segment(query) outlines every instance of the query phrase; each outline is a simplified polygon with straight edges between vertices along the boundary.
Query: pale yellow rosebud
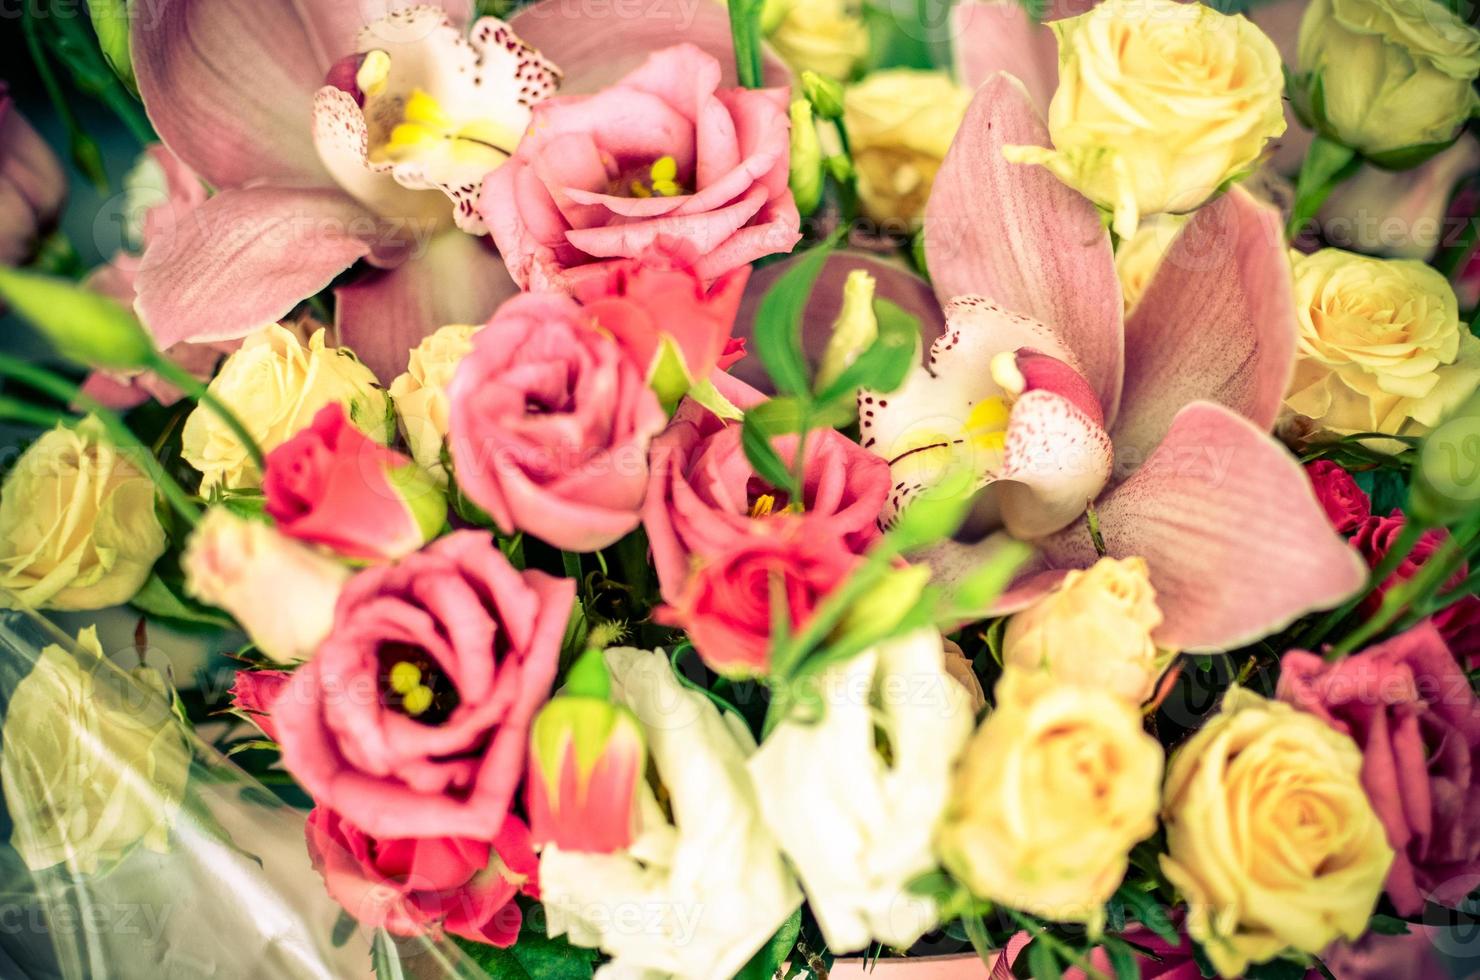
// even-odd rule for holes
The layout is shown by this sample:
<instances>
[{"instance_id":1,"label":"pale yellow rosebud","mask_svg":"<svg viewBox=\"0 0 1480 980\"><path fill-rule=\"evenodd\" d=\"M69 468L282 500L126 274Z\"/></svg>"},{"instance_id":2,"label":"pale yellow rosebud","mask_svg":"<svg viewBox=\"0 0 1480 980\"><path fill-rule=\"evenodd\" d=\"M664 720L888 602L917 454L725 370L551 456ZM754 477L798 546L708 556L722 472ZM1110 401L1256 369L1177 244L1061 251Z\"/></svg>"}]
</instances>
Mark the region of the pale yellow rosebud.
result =
<instances>
[{"instance_id":1,"label":"pale yellow rosebud","mask_svg":"<svg viewBox=\"0 0 1480 980\"><path fill-rule=\"evenodd\" d=\"M166 548L166 536L155 512L155 486L139 467L109 442L102 424L89 417L73 427L60 426L42 435L23 453L0 488L0 590L8 590L18 602L30 607L69 610L97 609L127 602L144 586L153 565Z\"/></svg>"},{"instance_id":2,"label":"pale yellow rosebud","mask_svg":"<svg viewBox=\"0 0 1480 980\"><path fill-rule=\"evenodd\" d=\"M1232 180L1252 170L1268 140L1284 132L1283 73L1279 53L1268 37L1241 15L1226 15L1204 5L1164 0L1108 0L1082 15L1052 23L1059 42L1060 82L1049 107L1049 128L1054 147L1010 147L1007 158L1025 163L1041 163L1113 215L1116 232L1130 238L1143 215L1191 212Z\"/></svg>"},{"instance_id":3,"label":"pale yellow rosebud","mask_svg":"<svg viewBox=\"0 0 1480 980\"><path fill-rule=\"evenodd\" d=\"M1123 880L1132 847L1155 831L1163 762L1162 746L1143 730L1139 710L1105 690L1057 683L1045 673L1007 666L995 690L995 707L974 734L959 764L952 798L936 840L945 867L977 896L1057 920L1099 925L1105 903Z\"/></svg>"},{"instance_id":4,"label":"pale yellow rosebud","mask_svg":"<svg viewBox=\"0 0 1480 980\"><path fill-rule=\"evenodd\" d=\"M816 382L818 390L824 389L840 376L853 361L876 340L878 323L873 306L876 282L873 276L863 269L854 269L849 272L844 284L842 306L832 326L832 333L819 366Z\"/></svg>"},{"instance_id":5,"label":"pale yellow rosebud","mask_svg":"<svg viewBox=\"0 0 1480 980\"><path fill-rule=\"evenodd\" d=\"M804 217L812 213L821 201L824 185L821 145L811 103L805 99L795 99L790 106L791 139L789 169L789 182L799 213Z\"/></svg>"},{"instance_id":6,"label":"pale yellow rosebud","mask_svg":"<svg viewBox=\"0 0 1480 980\"><path fill-rule=\"evenodd\" d=\"M448 479L441 458L449 422L449 404L446 390L462 360L472 349L473 336L481 329L481 325L446 325L424 338L410 353L407 370L392 381L389 390L399 418L401 430L416 462L445 486Z\"/></svg>"},{"instance_id":7,"label":"pale yellow rosebud","mask_svg":"<svg viewBox=\"0 0 1480 980\"><path fill-rule=\"evenodd\" d=\"M946 73L911 69L893 69L873 73L845 91L843 116L857 173L860 202L865 213L876 221L902 223L913 227L919 225L933 181L971 100L971 92L950 79Z\"/></svg>"},{"instance_id":8,"label":"pale yellow rosebud","mask_svg":"<svg viewBox=\"0 0 1480 980\"><path fill-rule=\"evenodd\" d=\"M1148 699L1169 653L1159 650L1151 635L1163 620L1145 561L1138 557L1119 559L1105 557L1087 570L1070 571L1059 588L1009 620L1003 639L1003 663L1046 672L1058 683L1086 685L1108 691L1136 705Z\"/></svg>"},{"instance_id":9,"label":"pale yellow rosebud","mask_svg":"<svg viewBox=\"0 0 1480 980\"><path fill-rule=\"evenodd\" d=\"M1242 976L1250 964L1268 961L1288 948L1317 954L1339 938L1356 939L1365 931L1394 854L1361 783L1362 754L1351 738L1332 729L1319 718L1237 687L1226 694L1221 710L1175 752L1168 767L1163 812L1168 851L1162 858L1163 872L1188 902L1187 933L1201 944L1213 966L1225 977Z\"/></svg>"},{"instance_id":10,"label":"pale yellow rosebud","mask_svg":"<svg viewBox=\"0 0 1480 980\"><path fill-rule=\"evenodd\" d=\"M1305 421L1299 427L1317 441L1363 432L1422 436L1480 387L1480 343L1460 320L1455 292L1442 274L1418 261L1374 258L1331 248L1293 258L1298 337L1296 373L1284 406ZM1395 440L1368 440L1370 447L1395 452L1403 445Z\"/></svg>"},{"instance_id":11,"label":"pale yellow rosebud","mask_svg":"<svg viewBox=\"0 0 1480 980\"><path fill-rule=\"evenodd\" d=\"M1142 222L1133 236L1120 242L1116 250L1115 259L1116 269L1121 282L1125 310L1129 314L1144 293L1173 240L1187 220L1186 216L1163 214Z\"/></svg>"},{"instance_id":12,"label":"pale yellow rosebud","mask_svg":"<svg viewBox=\"0 0 1480 980\"><path fill-rule=\"evenodd\" d=\"M319 410L332 402L343 404L352 423L377 442L389 443L394 431L389 399L372 372L347 349L326 347L323 330L316 331L305 346L292 331L273 323L252 334L223 364L209 388L244 424L265 453L272 450L309 425ZM240 441L215 412L199 405L187 419L182 434L182 457L203 474L202 492L218 487L239 488L259 486L262 477Z\"/></svg>"},{"instance_id":13,"label":"pale yellow rosebud","mask_svg":"<svg viewBox=\"0 0 1480 980\"><path fill-rule=\"evenodd\" d=\"M768 40L785 62L797 72L809 70L834 79L847 79L869 51L869 34L856 3L845 0L791 0L783 6L774 7L768 1L767 10L774 11L775 26L770 29Z\"/></svg>"},{"instance_id":14,"label":"pale yellow rosebud","mask_svg":"<svg viewBox=\"0 0 1480 980\"><path fill-rule=\"evenodd\" d=\"M108 676L95 628L89 626L78 635L81 657L55 644L42 649L32 670L18 684L7 703L0 754L0 779L12 824L10 841L28 868L39 870L63 864L70 874L89 874L108 870L137 846L165 853L188 778L191 753L170 707L168 683L155 670L140 666L128 675L140 689L127 689L121 677Z\"/></svg>"},{"instance_id":15,"label":"pale yellow rosebud","mask_svg":"<svg viewBox=\"0 0 1480 980\"><path fill-rule=\"evenodd\" d=\"M1480 33L1437 0L1311 0L1301 23L1298 53L1303 111L1328 136L1388 166L1416 165L1452 140L1480 103L1472 86L1480 68Z\"/></svg>"}]
</instances>

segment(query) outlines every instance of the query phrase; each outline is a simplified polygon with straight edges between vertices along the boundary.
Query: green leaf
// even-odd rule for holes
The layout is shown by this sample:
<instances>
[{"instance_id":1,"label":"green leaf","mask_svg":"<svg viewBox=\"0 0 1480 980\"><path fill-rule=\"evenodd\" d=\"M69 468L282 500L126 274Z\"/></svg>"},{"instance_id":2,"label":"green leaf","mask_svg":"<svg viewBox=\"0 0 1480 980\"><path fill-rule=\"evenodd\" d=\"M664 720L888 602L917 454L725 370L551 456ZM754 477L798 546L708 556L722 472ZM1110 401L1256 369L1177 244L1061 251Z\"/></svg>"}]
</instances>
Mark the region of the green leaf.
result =
<instances>
[{"instance_id":1,"label":"green leaf","mask_svg":"<svg viewBox=\"0 0 1480 980\"><path fill-rule=\"evenodd\" d=\"M741 442L747 459L758 474L774 487L791 489L793 481L792 476L771 443L769 435L765 429L763 418L758 419L753 411L747 413L742 425Z\"/></svg>"},{"instance_id":2,"label":"green leaf","mask_svg":"<svg viewBox=\"0 0 1480 980\"><path fill-rule=\"evenodd\" d=\"M1131 885L1123 885L1114 895L1122 902L1138 922L1152 931L1155 935L1173 946L1180 945L1181 939L1171 922L1169 914L1154 898Z\"/></svg>"},{"instance_id":3,"label":"green leaf","mask_svg":"<svg viewBox=\"0 0 1480 980\"><path fill-rule=\"evenodd\" d=\"M810 391L809 370L801 345L802 320L806 305L823 265L833 250L830 241L810 250L794 263L762 297L756 315L753 331L756 352L771 379L782 394L804 396Z\"/></svg>"},{"instance_id":4,"label":"green leaf","mask_svg":"<svg viewBox=\"0 0 1480 980\"><path fill-rule=\"evenodd\" d=\"M1391 916L1380 914L1376 914L1371 917L1367 931L1381 935L1407 935L1410 931L1410 924L1404 920Z\"/></svg>"},{"instance_id":5,"label":"green leaf","mask_svg":"<svg viewBox=\"0 0 1480 980\"><path fill-rule=\"evenodd\" d=\"M150 616L182 623L198 624L221 628L236 629L236 624L232 619L220 611L188 599L156 573L151 575L143 587L130 601L131 605Z\"/></svg>"},{"instance_id":6,"label":"green leaf","mask_svg":"<svg viewBox=\"0 0 1480 980\"><path fill-rule=\"evenodd\" d=\"M793 950L801 927L801 911L799 907L789 916L769 942L753 956L750 960L736 975L735 980L771 980Z\"/></svg>"},{"instance_id":7,"label":"green leaf","mask_svg":"<svg viewBox=\"0 0 1480 980\"><path fill-rule=\"evenodd\" d=\"M1294 960L1278 958L1264 963L1251 965L1244 974L1246 980L1303 980L1307 972L1307 965L1303 962L1298 962Z\"/></svg>"},{"instance_id":8,"label":"green leaf","mask_svg":"<svg viewBox=\"0 0 1480 980\"><path fill-rule=\"evenodd\" d=\"M348 941L358 927L358 922L346 912L341 910L336 921L331 934L331 943L336 948L343 947Z\"/></svg>"},{"instance_id":9,"label":"green leaf","mask_svg":"<svg viewBox=\"0 0 1480 980\"><path fill-rule=\"evenodd\" d=\"M1050 946L1039 938L1030 943L1026 951L1030 974L1035 980L1060 980L1062 974L1058 958Z\"/></svg>"},{"instance_id":10,"label":"green leaf","mask_svg":"<svg viewBox=\"0 0 1480 980\"><path fill-rule=\"evenodd\" d=\"M531 928L525 928L513 946L506 948L495 947L453 937L457 946L491 977L501 980L589 980L593 976L596 951L574 946L563 939L549 937Z\"/></svg>"},{"instance_id":11,"label":"green leaf","mask_svg":"<svg viewBox=\"0 0 1480 980\"><path fill-rule=\"evenodd\" d=\"M1104 943L1104 948L1109 958L1112 971L1117 980L1139 980L1140 974L1138 959L1133 949L1125 942L1117 938L1111 938Z\"/></svg>"},{"instance_id":12,"label":"green leaf","mask_svg":"<svg viewBox=\"0 0 1480 980\"><path fill-rule=\"evenodd\" d=\"M873 303L877 326L877 337L818 397L819 402L828 403L850 397L860 387L882 394L893 392L901 385L916 362L920 335L919 320L889 300L877 299Z\"/></svg>"},{"instance_id":13,"label":"green leaf","mask_svg":"<svg viewBox=\"0 0 1480 980\"><path fill-rule=\"evenodd\" d=\"M1006 588L1019 568L1032 556L1033 548L1021 542L1008 541L994 554L971 571L961 582L953 598L955 606L962 610L976 611L988 608Z\"/></svg>"},{"instance_id":14,"label":"green leaf","mask_svg":"<svg viewBox=\"0 0 1480 980\"><path fill-rule=\"evenodd\" d=\"M1296 197L1286 229L1287 237L1294 238L1316 214L1324 202L1338 185L1356 172L1361 162L1354 150L1323 136L1317 136L1312 142L1303 162L1297 182Z\"/></svg>"},{"instance_id":15,"label":"green leaf","mask_svg":"<svg viewBox=\"0 0 1480 980\"><path fill-rule=\"evenodd\" d=\"M900 514L890 534L895 540L900 551L907 552L919 549L944 539L955 533L966 519L975 498L971 476L963 471L948 475L933 488L918 495Z\"/></svg>"},{"instance_id":16,"label":"green leaf","mask_svg":"<svg viewBox=\"0 0 1480 980\"><path fill-rule=\"evenodd\" d=\"M398 949L394 941L384 929L378 929L372 944L372 967L377 980L406 980Z\"/></svg>"}]
</instances>

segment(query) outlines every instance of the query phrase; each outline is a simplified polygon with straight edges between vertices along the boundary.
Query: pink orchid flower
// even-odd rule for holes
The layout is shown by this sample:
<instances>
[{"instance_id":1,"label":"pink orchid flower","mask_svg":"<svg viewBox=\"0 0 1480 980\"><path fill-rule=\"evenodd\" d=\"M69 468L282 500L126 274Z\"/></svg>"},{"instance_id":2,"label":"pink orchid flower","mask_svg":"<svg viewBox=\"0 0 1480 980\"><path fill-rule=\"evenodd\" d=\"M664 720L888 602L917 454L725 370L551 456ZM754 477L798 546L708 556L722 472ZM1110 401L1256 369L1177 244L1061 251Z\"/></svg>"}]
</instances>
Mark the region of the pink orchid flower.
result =
<instances>
[{"instance_id":1,"label":"pink orchid flower","mask_svg":"<svg viewBox=\"0 0 1480 980\"><path fill-rule=\"evenodd\" d=\"M1091 503L1109 555L1146 558L1166 621L1155 636L1161 645L1190 650L1230 648L1269 633L1309 610L1332 606L1356 590L1365 578L1361 559L1333 532L1298 463L1269 434L1292 370L1296 328L1289 268L1278 215L1237 188L1199 211L1173 244L1137 308L1126 321L1109 238L1093 205L1041 167L1007 163L1001 149L1008 145L1047 145L1048 134L1023 83L1000 73L981 86L936 179L926 214L926 257L947 323L928 360L895 393L860 397L861 442L891 463L891 494L882 516L886 522L914 500L965 474L978 496L966 542L950 541L924 557L946 579L968 572L1008 536L1028 541L1037 547L1037 563L1008 597L1005 610L1039 595L1067 571L1098 559L1085 515Z\"/></svg>"},{"instance_id":2,"label":"pink orchid flower","mask_svg":"<svg viewBox=\"0 0 1480 980\"><path fill-rule=\"evenodd\" d=\"M516 148L533 106L554 91L563 62L569 89L597 84L591 41L636 60L681 36L730 58L727 18L719 4L656 0L644 17L630 17L616 5L572 5L553 0L523 10L507 25L493 18L472 19L473 0L313 0L175 0L132 22L132 44L139 88L152 122L169 149L217 191L171 234L150 242L138 270L136 308L163 348L178 342L232 340L283 316L363 258L373 269L336 289L339 335L384 381L403 370L408 349L439 324L485 321L501 300L516 292L469 202L486 175Z\"/></svg>"}]
</instances>

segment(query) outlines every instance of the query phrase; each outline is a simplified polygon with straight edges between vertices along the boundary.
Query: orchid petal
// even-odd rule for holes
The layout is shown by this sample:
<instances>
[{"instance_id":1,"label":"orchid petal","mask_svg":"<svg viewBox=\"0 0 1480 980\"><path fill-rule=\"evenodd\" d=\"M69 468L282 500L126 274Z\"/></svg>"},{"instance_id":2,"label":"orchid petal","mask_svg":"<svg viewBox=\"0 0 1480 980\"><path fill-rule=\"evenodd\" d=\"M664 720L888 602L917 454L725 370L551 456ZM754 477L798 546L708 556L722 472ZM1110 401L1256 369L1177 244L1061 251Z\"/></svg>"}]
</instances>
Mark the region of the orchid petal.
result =
<instances>
[{"instance_id":1,"label":"orchid petal","mask_svg":"<svg viewBox=\"0 0 1480 980\"><path fill-rule=\"evenodd\" d=\"M504 300L519 293L499 256L482 241L452 229L433 238L423 252L394 269L368 271L362 279L335 288L339 343L351 349L380 378L388 383L406 369L409 350L438 327L454 323L482 324Z\"/></svg>"},{"instance_id":2,"label":"orchid petal","mask_svg":"<svg viewBox=\"0 0 1480 980\"><path fill-rule=\"evenodd\" d=\"M979 88L936 178L926 211L925 228L928 267L941 300L969 294L983 295L1004 308L1052 326L1077 359L1077 367L1099 396L1107 419L1112 421L1119 401L1123 360L1123 303L1108 236L1093 205L1041 166L1008 163L1002 149L1011 145L1048 145L1048 133L1021 81L998 73Z\"/></svg>"},{"instance_id":3,"label":"orchid petal","mask_svg":"<svg viewBox=\"0 0 1480 980\"><path fill-rule=\"evenodd\" d=\"M1005 528L1019 540L1032 540L1065 528L1085 511L1086 503L1098 495L1110 477L1113 458L1110 438L1099 423L1068 399L1043 389L1022 395L1013 406L1006 436L1004 459L997 483L993 484Z\"/></svg>"},{"instance_id":4,"label":"orchid petal","mask_svg":"<svg viewBox=\"0 0 1480 980\"><path fill-rule=\"evenodd\" d=\"M542 0L518 11L509 20L510 27L526 42L541 50L565 74L560 94L588 94L607 87L644 63L649 55L680 43L690 43L714 56L723 67L722 87L737 86L728 9L712 0L647 0L637 15L615 3L571 4L561 0ZM763 84L767 86L789 86L791 71L768 49L764 53Z\"/></svg>"},{"instance_id":5,"label":"orchid petal","mask_svg":"<svg viewBox=\"0 0 1480 980\"><path fill-rule=\"evenodd\" d=\"M326 66L356 50L356 45L366 40L366 33L405 37L399 27L415 8L432 8L438 10L456 27L463 28L473 20L474 0L357 0L353 3L335 2L313 2L299 5L308 23L320 59Z\"/></svg>"},{"instance_id":6,"label":"orchid petal","mask_svg":"<svg viewBox=\"0 0 1480 980\"><path fill-rule=\"evenodd\" d=\"M260 179L280 179L308 185L326 185L331 182L313 146L308 125L313 95L322 83L327 66L299 3L294 0L178 0L153 6L132 20L131 43L139 90L155 130L178 157L216 188L233 188Z\"/></svg>"},{"instance_id":7,"label":"orchid petal","mask_svg":"<svg viewBox=\"0 0 1480 980\"><path fill-rule=\"evenodd\" d=\"M1100 529L1108 553L1115 557L1141 556L1147 561L1165 621L1154 637L1163 646L1195 652L1235 648L1278 630L1309 611L1332 607L1352 594L1366 579L1366 565L1331 527L1298 462L1256 425L1222 405L1196 401L1177 414L1165 439L1140 469L1096 504ZM1079 524L1039 543L1047 560L1056 567L1087 567L1099 557L1084 526Z\"/></svg>"},{"instance_id":8,"label":"orchid petal","mask_svg":"<svg viewBox=\"0 0 1480 980\"><path fill-rule=\"evenodd\" d=\"M181 342L236 339L287 314L299 302L326 287L340 273L369 252L380 229L378 221L346 195L333 190L263 187L224 191L197 208L175 226L173 235L155 237L148 245L138 271L136 309L162 349Z\"/></svg>"},{"instance_id":9,"label":"orchid petal","mask_svg":"<svg viewBox=\"0 0 1480 980\"><path fill-rule=\"evenodd\" d=\"M1143 459L1164 436L1178 410L1197 399L1223 404L1266 430L1274 423L1293 371L1297 329L1290 269L1279 215L1237 187L1197 213L1175 238L1128 322L1126 330L1126 371L1120 414L1112 431L1118 452L1127 460Z\"/></svg>"},{"instance_id":10,"label":"orchid petal","mask_svg":"<svg viewBox=\"0 0 1480 980\"><path fill-rule=\"evenodd\" d=\"M1058 59L1057 42L1050 28L1033 20L1025 5L1014 0L964 0L952 9L952 39L956 77L968 88L974 89L999 71L1012 75L1022 81L1039 113L1046 116L1051 98L1058 85Z\"/></svg>"},{"instance_id":11,"label":"orchid petal","mask_svg":"<svg viewBox=\"0 0 1480 980\"><path fill-rule=\"evenodd\" d=\"M395 215L421 223L433 231L446 220L449 211L446 198L438 192L404 186L392 176L390 164L371 166L367 159L369 143L368 127L359 103L350 94L332 86L325 86L316 93L313 102L312 132L315 145L324 164L340 187L371 210L381 215Z\"/></svg>"}]
</instances>

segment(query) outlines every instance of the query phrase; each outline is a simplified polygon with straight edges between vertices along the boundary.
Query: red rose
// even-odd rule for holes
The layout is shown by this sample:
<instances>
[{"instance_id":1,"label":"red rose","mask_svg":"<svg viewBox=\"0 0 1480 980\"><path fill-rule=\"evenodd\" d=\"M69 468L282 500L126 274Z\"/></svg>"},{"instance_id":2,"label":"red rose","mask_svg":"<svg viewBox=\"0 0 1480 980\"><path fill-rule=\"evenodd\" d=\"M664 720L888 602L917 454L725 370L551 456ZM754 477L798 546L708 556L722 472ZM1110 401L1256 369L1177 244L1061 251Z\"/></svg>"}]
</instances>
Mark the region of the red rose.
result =
<instances>
[{"instance_id":1,"label":"red rose","mask_svg":"<svg viewBox=\"0 0 1480 980\"><path fill-rule=\"evenodd\" d=\"M514 899L518 892L537 898L537 861L527 828L519 818L509 815L492 843L456 838L374 838L332 810L317 806L306 822L307 845L312 862L324 879L328 893L360 922L403 936L422 935L435 927L476 942L507 948L517 940L523 915Z\"/></svg>"},{"instance_id":2,"label":"red rose","mask_svg":"<svg viewBox=\"0 0 1480 980\"><path fill-rule=\"evenodd\" d=\"M1371 514L1371 501L1348 472L1329 460L1319 460L1309 464L1305 468L1317 498L1334 528L1340 533L1349 533L1357 529Z\"/></svg>"},{"instance_id":3,"label":"red rose","mask_svg":"<svg viewBox=\"0 0 1480 980\"><path fill-rule=\"evenodd\" d=\"M1480 653L1480 597L1468 596L1449 606L1433 617L1434 624L1460 661L1468 663ZM1373 515L1361 523L1351 541L1371 566L1375 568L1387 555L1407 522L1400 511L1395 510L1385 517ZM1398 583L1412 577L1447 537L1448 532L1442 529L1433 529L1425 532L1397 569L1368 596L1360 609L1368 615L1376 611L1385 593ZM1468 565L1462 565L1445 587L1452 588L1462 582L1468 573Z\"/></svg>"},{"instance_id":4,"label":"red rose","mask_svg":"<svg viewBox=\"0 0 1480 980\"><path fill-rule=\"evenodd\" d=\"M1422 910L1428 895L1440 901L1458 901L1474 886L1480 873L1480 706L1464 674L1436 628L1426 623L1365 651L1329 664L1314 654L1295 650L1283 656L1279 698L1320 717L1333 728L1351 736L1363 750L1362 783L1396 853L1385 887L1399 913L1412 915Z\"/></svg>"},{"instance_id":5,"label":"red rose","mask_svg":"<svg viewBox=\"0 0 1480 980\"><path fill-rule=\"evenodd\" d=\"M271 707L292 676L289 671L269 669L237 670L234 683L229 692L234 710L247 717L270 739L276 740L276 730L271 720Z\"/></svg>"}]
</instances>

